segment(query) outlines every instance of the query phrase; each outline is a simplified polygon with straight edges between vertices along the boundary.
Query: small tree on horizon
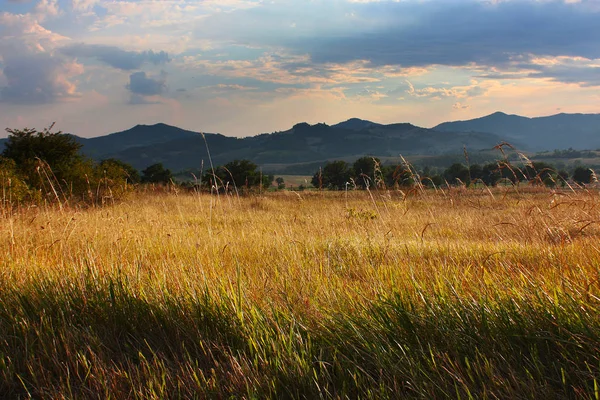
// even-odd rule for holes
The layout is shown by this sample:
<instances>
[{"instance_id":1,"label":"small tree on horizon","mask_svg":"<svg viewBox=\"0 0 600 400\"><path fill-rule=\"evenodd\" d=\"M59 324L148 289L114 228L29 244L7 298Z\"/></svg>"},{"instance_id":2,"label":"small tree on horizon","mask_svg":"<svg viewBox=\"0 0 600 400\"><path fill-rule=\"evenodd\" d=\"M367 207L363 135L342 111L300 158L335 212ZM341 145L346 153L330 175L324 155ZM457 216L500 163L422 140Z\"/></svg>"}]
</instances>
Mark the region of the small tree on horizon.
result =
<instances>
[{"instance_id":1,"label":"small tree on horizon","mask_svg":"<svg viewBox=\"0 0 600 400\"><path fill-rule=\"evenodd\" d=\"M210 185L215 185L220 188L225 187L241 190L245 188L250 188L259 187L266 188L270 187L274 178L272 175L262 174L257 165L251 161L246 159L240 160L236 159L222 166L215 168L214 175L212 170L207 172L204 176L202 181Z\"/></svg>"},{"instance_id":2,"label":"small tree on horizon","mask_svg":"<svg viewBox=\"0 0 600 400\"><path fill-rule=\"evenodd\" d=\"M375 184L375 173L376 165L381 163L380 159L373 157L369 156L365 156L356 160L353 164L352 171L354 175L354 179L358 186L362 187L363 189L367 187L373 187Z\"/></svg>"},{"instance_id":3,"label":"small tree on horizon","mask_svg":"<svg viewBox=\"0 0 600 400\"><path fill-rule=\"evenodd\" d=\"M162 163L156 163L149 166L142 171L141 182L144 183L159 183L166 184L170 182L173 178L172 174L170 170L165 168Z\"/></svg>"},{"instance_id":4,"label":"small tree on horizon","mask_svg":"<svg viewBox=\"0 0 600 400\"><path fill-rule=\"evenodd\" d=\"M341 190L345 188L347 182L349 182L351 175L351 171L347 162L340 160L329 162L319 171L314 174L311 182L314 187L319 188L321 184L325 188L333 190Z\"/></svg>"}]
</instances>

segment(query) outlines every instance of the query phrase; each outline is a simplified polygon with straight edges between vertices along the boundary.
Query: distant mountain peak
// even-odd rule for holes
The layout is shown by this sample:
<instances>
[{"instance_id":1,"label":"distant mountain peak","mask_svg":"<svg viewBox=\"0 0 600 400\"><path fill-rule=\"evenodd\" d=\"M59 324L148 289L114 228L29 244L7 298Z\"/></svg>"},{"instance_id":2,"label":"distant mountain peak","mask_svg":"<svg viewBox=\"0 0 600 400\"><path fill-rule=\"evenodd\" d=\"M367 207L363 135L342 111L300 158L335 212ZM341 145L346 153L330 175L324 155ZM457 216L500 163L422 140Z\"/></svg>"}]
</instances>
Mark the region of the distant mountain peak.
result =
<instances>
[{"instance_id":1,"label":"distant mountain peak","mask_svg":"<svg viewBox=\"0 0 600 400\"><path fill-rule=\"evenodd\" d=\"M563 149L571 147L579 150L597 148L600 144L600 114L570 114L562 113L554 115L531 118L502 112L497 112L483 117L462 121L446 122L432 128L439 131L454 132L484 132L499 135L504 140L511 142L518 141L524 145L526 150L539 151L558 149Z\"/></svg>"},{"instance_id":2,"label":"distant mountain peak","mask_svg":"<svg viewBox=\"0 0 600 400\"><path fill-rule=\"evenodd\" d=\"M169 125L165 123L159 122L160 123L150 124L139 124L135 125L132 129L139 128L137 129L144 128L171 128L182 129L171 125Z\"/></svg>"},{"instance_id":3,"label":"distant mountain peak","mask_svg":"<svg viewBox=\"0 0 600 400\"><path fill-rule=\"evenodd\" d=\"M358 118L354 117L355 118L351 118L341 123L347 123L351 122L353 123L357 122L370 123L374 123L370 121Z\"/></svg>"},{"instance_id":4,"label":"distant mountain peak","mask_svg":"<svg viewBox=\"0 0 600 400\"><path fill-rule=\"evenodd\" d=\"M309 128L312 126L308 123L306 122L301 122L294 125L293 125L292 129L296 130L297 129L302 129Z\"/></svg>"},{"instance_id":5,"label":"distant mountain peak","mask_svg":"<svg viewBox=\"0 0 600 400\"><path fill-rule=\"evenodd\" d=\"M382 125L368 120L364 120L359 118L351 118L345 121L344 121L332 126L334 128L354 130L360 130L373 127L381 126Z\"/></svg>"}]
</instances>

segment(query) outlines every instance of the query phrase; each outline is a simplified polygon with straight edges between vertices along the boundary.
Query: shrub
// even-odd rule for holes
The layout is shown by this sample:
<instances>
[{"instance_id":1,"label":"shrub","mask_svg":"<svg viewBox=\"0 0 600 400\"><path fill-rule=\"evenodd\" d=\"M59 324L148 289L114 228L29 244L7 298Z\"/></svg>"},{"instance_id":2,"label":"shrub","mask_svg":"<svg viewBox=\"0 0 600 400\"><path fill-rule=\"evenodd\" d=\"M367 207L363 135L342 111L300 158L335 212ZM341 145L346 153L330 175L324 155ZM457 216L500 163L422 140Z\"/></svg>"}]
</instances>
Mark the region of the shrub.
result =
<instances>
[{"instance_id":1,"label":"shrub","mask_svg":"<svg viewBox=\"0 0 600 400\"><path fill-rule=\"evenodd\" d=\"M12 206L15 202L19 203L30 199L33 194L33 192L29 190L28 186L18 174L14 160L6 158L0 157L0 187L2 199L2 206Z\"/></svg>"}]
</instances>

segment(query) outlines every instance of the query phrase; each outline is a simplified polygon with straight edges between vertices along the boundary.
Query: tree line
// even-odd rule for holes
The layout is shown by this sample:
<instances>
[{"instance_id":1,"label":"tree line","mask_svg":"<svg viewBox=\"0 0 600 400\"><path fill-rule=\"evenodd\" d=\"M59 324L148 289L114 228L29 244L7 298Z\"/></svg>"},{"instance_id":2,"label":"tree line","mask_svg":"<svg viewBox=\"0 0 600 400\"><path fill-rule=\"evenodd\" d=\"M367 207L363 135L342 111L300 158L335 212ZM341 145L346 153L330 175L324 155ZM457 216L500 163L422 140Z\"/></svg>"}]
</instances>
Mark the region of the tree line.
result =
<instances>
[{"instance_id":1,"label":"tree line","mask_svg":"<svg viewBox=\"0 0 600 400\"><path fill-rule=\"evenodd\" d=\"M71 135L52 131L53 125L40 131L33 129L6 129L9 135L4 149L0 155L0 188L3 194L2 201L60 201L58 202L77 200L96 203L117 198L134 188L138 184L175 184L172 172L160 163L152 164L139 173L134 167L118 159L110 158L95 162L81 154L82 145ZM201 178L203 188L208 189L214 187L218 189L238 187L242 191L258 186L268 188L274 176L261 174L257 165L247 160L235 160L225 165L212 169Z\"/></svg>"},{"instance_id":2,"label":"tree line","mask_svg":"<svg viewBox=\"0 0 600 400\"><path fill-rule=\"evenodd\" d=\"M61 132L52 132L52 126L41 131L34 129L5 129L9 134L5 147L0 156L0 187L3 189L3 201L31 201L54 200L61 202L65 201L80 200L87 202L101 202L119 197L133 188L133 185L143 182L168 182L172 177L171 172L160 164L152 165L140 173L130 165L114 158L110 158L95 162L82 155L80 151L82 145L76 141L75 137Z\"/></svg>"},{"instance_id":3,"label":"tree line","mask_svg":"<svg viewBox=\"0 0 600 400\"><path fill-rule=\"evenodd\" d=\"M352 165L342 160L330 161L314 173L311 182L313 186L320 189L341 190L350 188L395 187L411 187L418 183L432 187L459 185L468 187L474 184L484 184L488 186L495 186L503 182L513 184L526 181L533 184L544 185L549 187L564 186L571 180L580 185L585 185L594 182L596 178L594 173L591 169L580 166L575 169L571 176L566 170L558 170L550 164L543 162L528 162L521 166L513 164L506 160L481 165L477 164L466 165L461 163L455 163L443 170L425 167L421 170L416 170L413 166L406 162L394 165L382 165L381 160L376 157L366 157L358 158Z\"/></svg>"},{"instance_id":4,"label":"tree line","mask_svg":"<svg viewBox=\"0 0 600 400\"><path fill-rule=\"evenodd\" d=\"M159 163L150 165L139 173L134 167L119 160L111 158L94 162L81 154L81 144L77 142L74 136L52 131L52 126L41 131L34 129L5 129L10 134L0 157L0 187L3 201L39 201L44 200L69 201L73 199L97 203L118 198L138 184L175 184L172 172ZM593 170L583 167L577 167L571 176L564 170L557 171L553 166L544 162L530 162L519 167L507 160L481 165L477 164L467 165L456 163L443 170L426 167L418 171L406 161L396 165L383 165L377 157L366 157L358 158L352 165L342 160L328 162L313 175L311 182L315 188L337 190L352 188L390 187L408 187L418 184L428 186L484 184L494 186L504 181L514 183L525 181L548 186L565 185L569 179L584 186L596 180ZM263 174L256 164L248 160L234 160L222 166L212 167L200 174L200 180L188 183L188 187L214 192L231 192L242 193L270 187L274 179L273 175ZM279 177L276 181L278 190L285 188L285 182Z\"/></svg>"}]
</instances>

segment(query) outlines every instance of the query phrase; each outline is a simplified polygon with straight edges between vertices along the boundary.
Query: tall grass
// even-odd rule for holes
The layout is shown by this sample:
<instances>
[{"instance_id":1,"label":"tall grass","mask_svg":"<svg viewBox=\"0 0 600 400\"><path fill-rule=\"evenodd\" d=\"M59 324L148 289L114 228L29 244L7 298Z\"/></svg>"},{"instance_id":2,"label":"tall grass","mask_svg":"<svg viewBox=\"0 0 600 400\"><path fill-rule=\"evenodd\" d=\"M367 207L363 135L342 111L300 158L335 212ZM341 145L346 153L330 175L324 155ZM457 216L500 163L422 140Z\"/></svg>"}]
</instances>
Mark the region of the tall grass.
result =
<instances>
[{"instance_id":1,"label":"tall grass","mask_svg":"<svg viewBox=\"0 0 600 400\"><path fill-rule=\"evenodd\" d=\"M0 395L10 398L399 398L598 398L600 317L599 197L595 192L556 192L522 189L518 192L496 189L413 192L403 196L395 192L281 193L229 200L208 195L140 194L112 207L88 210L41 208L3 214L0 229L0 368Z\"/></svg>"}]
</instances>

